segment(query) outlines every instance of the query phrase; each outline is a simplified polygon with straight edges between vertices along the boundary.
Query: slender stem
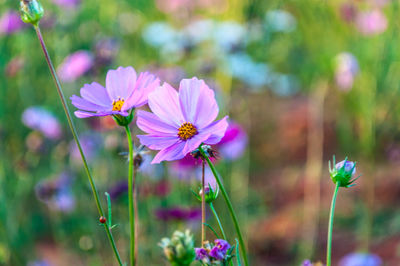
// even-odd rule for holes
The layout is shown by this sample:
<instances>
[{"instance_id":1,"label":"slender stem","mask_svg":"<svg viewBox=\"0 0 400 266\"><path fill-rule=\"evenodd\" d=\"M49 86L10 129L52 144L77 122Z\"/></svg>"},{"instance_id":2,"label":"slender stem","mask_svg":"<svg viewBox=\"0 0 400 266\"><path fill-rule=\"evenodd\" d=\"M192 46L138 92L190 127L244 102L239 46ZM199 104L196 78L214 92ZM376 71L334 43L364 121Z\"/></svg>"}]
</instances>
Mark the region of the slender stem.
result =
<instances>
[{"instance_id":1,"label":"slender stem","mask_svg":"<svg viewBox=\"0 0 400 266\"><path fill-rule=\"evenodd\" d=\"M68 106L67 106L65 97L62 91L61 85L50 57L41 33L40 29L38 25L34 25L35 30L48 65L50 69L51 74L55 83L66 117L74 139L76 143L80 153L89 181L99 214L100 216L104 216L104 212L101 205L97 189L90 171L88 166L87 161L81 146L77 133L76 128L72 120L70 112ZM115 242L109 227L107 223L103 223L104 227L111 245L114 253L118 261L119 265L123 265L120 256L116 247Z\"/></svg>"},{"instance_id":2,"label":"slender stem","mask_svg":"<svg viewBox=\"0 0 400 266\"><path fill-rule=\"evenodd\" d=\"M223 184L220 179L219 175L211 161L205 152L200 144L199 149L199 150L202 155L206 160L216 180L221 191L225 201L227 205L233 221L237 235L239 239L239 242L245 265L248 266L248 261L246 249L242 235L236 215L228 195L225 189Z\"/></svg>"},{"instance_id":3,"label":"slender stem","mask_svg":"<svg viewBox=\"0 0 400 266\"><path fill-rule=\"evenodd\" d=\"M331 260L332 240L332 235L333 227L334 213L336 201L337 196L340 185L340 183L338 180L336 183L336 187L333 195L331 205L329 222L328 231L327 250L327 259L326 264L327 266L331 266Z\"/></svg>"},{"instance_id":4,"label":"slender stem","mask_svg":"<svg viewBox=\"0 0 400 266\"><path fill-rule=\"evenodd\" d=\"M216 211L211 201L209 204L210 208L212 211L219 226L221 232L224 239L225 240L227 240L227 238L224 231L222 224Z\"/></svg>"},{"instance_id":5,"label":"slender stem","mask_svg":"<svg viewBox=\"0 0 400 266\"><path fill-rule=\"evenodd\" d=\"M137 188L134 188L134 177L133 172L134 174L133 168L134 164L133 159L133 146L131 133L130 129L128 125L126 125L125 128L126 133L129 147L129 161L128 184L128 189L129 207L129 211L130 233L130 262L132 266L134 266L136 261L135 260L135 218L133 190Z\"/></svg>"},{"instance_id":6,"label":"slender stem","mask_svg":"<svg viewBox=\"0 0 400 266\"><path fill-rule=\"evenodd\" d=\"M202 218L201 233L201 237L202 241L201 244L203 247L206 239L205 222L206 215L205 198L205 162L206 161L202 160L202 194L201 192L202 200L201 204L202 212Z\"/></svg>"}]
</instances>

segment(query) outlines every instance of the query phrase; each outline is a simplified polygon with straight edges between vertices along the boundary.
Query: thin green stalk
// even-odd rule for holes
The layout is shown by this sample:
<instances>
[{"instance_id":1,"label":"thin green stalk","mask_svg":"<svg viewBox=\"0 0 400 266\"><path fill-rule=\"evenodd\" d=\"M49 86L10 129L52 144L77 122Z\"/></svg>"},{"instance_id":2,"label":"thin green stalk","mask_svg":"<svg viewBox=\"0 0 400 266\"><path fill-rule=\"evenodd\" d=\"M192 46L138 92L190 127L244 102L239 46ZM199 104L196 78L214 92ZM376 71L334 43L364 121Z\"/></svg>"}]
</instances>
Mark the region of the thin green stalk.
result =
<instances>
[{"instance_id":1,"label":"thin green stalk","mask_svg":"<svg viewBox=\"0 0 400 266\"><path fill-rule=\"evenodd\" d=\"M126 125L125 128L126 133L129 147L129 161L128 184L128 188L129 208L129 212L130 234L130 262L132 266L134 266L136 261L135 260L135 221L134 200L133 190L137 188L134 187L134 177L135 179L133 165L134 167L133 156L133 146L131 133L130 129L128 125Z\"/></svg>"},{"instance_id":2,"label":"thin green stalk","mask_svg":"<svg viewBox=\"0 0 400 266\"><path fill-rule=\"evenodd\" d=\"M61 85L50 57L42 36L40 29L38 25L34 25L35 30L45 57L47 63L50 69L51 74L55 83L66 117L73 136L79 150L89 181L99 214L100 216L104 216L104 212L102 208L96 186L88 166L87 161L81 146L77 133L76 128L72 120L70 112L68 106L67 106L65 97L62 91ZM119 265L123 265L119 254L113 237L109 227L107 223L104 223L103 225L117 260L118 260Z\"/></svg>"},{"instance_id":3,"label":"thin green stalk","mask_svg":"<svg viewBox=\"0 0 400 266\"><path fill-rule=\"evenodd\" d=\"M201 245L203 248L206 239L205 222L206 215L205 198L205 162L206 161L202 160L202 190L201 197L202 201L201 202L202 216L201 235Z\"/></svg>"},{"instance_id":4,"label":"thin green stalk","mask_svg":"<svg viewBox=\"0 0 400 266\"><path fill-rule=\"evenodd\" d=\"M218 224L224 240L227 240L227 238L224 231L222 224L216 211L212 203L212 202L209 203L210 209L211 209Z\"/></svg>"},{"instance_id":5,"label":"thin green stalk","mask_svg":"<svg viewBox=\"0 0 400 266\"><path fill-rule=\"evenodd\" d=\"M331 205L329 222L328 231L327 250L327 259L326 264L327 266L331 266L331 257L332 241L333 221L334 217L334 213L336 201L337 196L340 185L340 183L338 180L336 183L336 187L333 195Z\"/></svg>"},{"instance_id":6,"label":"thin green stalk","mask_svg":"<svg viewBox=\"0 0 400 266\"><path fill-rule=\"evenodd\" d=\"M202 147L200 144L199 149L199 150L202 155L206 160L217 182L226 203L235 227L236 232L238 236L241 250L243 256L244 262L245 265L248 266L248 261L246 249L243 239L242 235L236 215L228 195L225 189L223 184L220 179L219 175L216 170L214 166Z\"/></svg>"}]
</instances>

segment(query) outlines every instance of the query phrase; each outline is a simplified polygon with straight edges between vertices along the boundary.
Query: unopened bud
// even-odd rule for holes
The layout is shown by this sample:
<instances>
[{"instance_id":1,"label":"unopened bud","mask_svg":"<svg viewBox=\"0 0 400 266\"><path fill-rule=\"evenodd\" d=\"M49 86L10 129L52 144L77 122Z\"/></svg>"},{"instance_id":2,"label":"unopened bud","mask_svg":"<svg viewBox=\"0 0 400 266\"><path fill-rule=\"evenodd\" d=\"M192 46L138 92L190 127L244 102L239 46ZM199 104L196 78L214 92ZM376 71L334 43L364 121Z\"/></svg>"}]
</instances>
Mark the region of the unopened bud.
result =
<instances>
[{"instance_id":1,"label":"unopened bud","mask_svg":"<svg viewBox=\"0 0 400 266\"><path fill-rule=\"evenodd\" d=\"M37 25L44 14L44 11L42 6L38 0L21 0L20 2L20 6L21 18L25 23L29 23L35 25Z\"/></svg>"},{"instance_id":2,"label":"unopened bud","mask_svg":"<svg viewBox=\"0 0 400 266\"><path fill-rule=\"evenodd\" d=\"M353 178L356 172L356 163L351 161L348 161L347 158L344 160L336 164L335 161L335 157L333 157L333 168L331 168L330 163L329 161L330 174L332 181L336 184L338 181L341 187L350 187L355 185L353 183L359 178Z\"/></svg>"}]
</instances>

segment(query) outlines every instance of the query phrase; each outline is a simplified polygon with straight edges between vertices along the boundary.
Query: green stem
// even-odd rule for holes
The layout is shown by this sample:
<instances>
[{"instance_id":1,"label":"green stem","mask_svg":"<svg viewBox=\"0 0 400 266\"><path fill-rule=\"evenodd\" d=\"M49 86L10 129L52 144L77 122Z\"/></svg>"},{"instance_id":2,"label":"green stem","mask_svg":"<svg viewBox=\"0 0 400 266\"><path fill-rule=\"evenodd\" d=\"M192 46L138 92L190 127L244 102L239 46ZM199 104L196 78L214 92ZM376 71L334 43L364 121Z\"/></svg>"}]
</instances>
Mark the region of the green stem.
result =
<instances>
[{"instance_id":1,"label":"green stem","mask_svg":"<svg viewBox=\"0 0 400 266\"><path fill-rule=\"evenodd\" d=\"M65 97L62 91L61 85L50 57L42 36L40 29L38 25L34 25L35 30L45 57L47 63L50 69L51 74L55 83L66 117L74 139L76 143L80 153L89 181L99 214L100 216L104 216L104 212L102 208L96 186L88 166L87 161L81 146L74 123L73 123L69 109L67 105ZM114 240L113 236L107 223L103 223L104 227L114 253L118 261L119 265L123 265Z\"/></svg>"},{"instance_id":2,"label":"green stem","mask_svg":"<svg viewBox=\"0 0 400 266\"><path fill-rule=\"evenodd\" d=\"M130 235L130 261L132 266L136 265L135 264L135 222L134 201L134 195L133 190L137 188L135 187L134 186L134 177L135 179L133 165L134 167L133 156L133 146L131 133L130 129L128 125L126 125L125 128L126 133L129 147L129 158L128 162L129 162L128 185L129 210Z\"/></svg>"},{"instance_id":3,"label":"green stem","mask_svg":"<svg viewBox=\"0 0 400 266\"><path fill-rule=\"evenodd\" d=\"M206 215L205 202L205 162L206 161L202 160L202 193L201 195L202 199L201 203L202 215L201 236L201 245L203 248L206 239L205 222Z\"/></svg>"},{"instance_id":4,"label":"green stem","mask_svg":"<svg viewBox=\"0 0 400 266\"><path fill-rule=\"evenodd\" d=\"M340 185L340 183L338 180L336 183L336 187L333 195L331 205L329 222L328 231L327 250L327 259L326 264L327 266L331 266L331 260L332 240L332 235L333 227L334 213L336 201L337 196Z\"/></svg>"},{"instance_id":5,"label":"green stem","mask_svg":"<svg viewBox=\"0 0 400 266\"><path fill-rule=\"evenodd\" d=\"M203 149L202 144L199 146L199 150L202 155L206 160L216 180L221 191L225 201L227 205L233 221L237 235L239 239L240 246L244 261L244 265L248 266L248 261L246 249L243 239L242 235L236 215L228 195L225 189L223 184L220 179L219 175L211 161Z\"/></svg>"},{"instance_id":6,"label":"green stem","mask_svg":"<svg viewBox=\"0 0 400 266\"><path fill-rule=\"evenodd\" d=\"M211 209L218 224L224 240L227 240L227 238L224 231L222 224L216 211L212 203L212 202L209 203L210 209Z\"/></svg>"}]
</instances>

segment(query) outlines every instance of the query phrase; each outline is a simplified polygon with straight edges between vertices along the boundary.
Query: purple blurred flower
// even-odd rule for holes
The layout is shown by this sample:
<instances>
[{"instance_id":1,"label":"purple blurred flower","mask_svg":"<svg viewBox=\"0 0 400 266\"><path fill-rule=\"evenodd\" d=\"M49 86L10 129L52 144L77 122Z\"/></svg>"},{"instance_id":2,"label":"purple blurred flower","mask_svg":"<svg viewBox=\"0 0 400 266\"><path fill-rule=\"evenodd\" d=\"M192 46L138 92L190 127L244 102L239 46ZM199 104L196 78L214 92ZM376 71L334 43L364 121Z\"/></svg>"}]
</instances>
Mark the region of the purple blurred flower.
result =
<instances>
[{"instance_id":1,"label":"purple blurred flower","mask_svg":"<svg viewBox=\"0 0 400 266\"><path fill-rule=\"evenodd\" d=\"M96 64L103 65L107 65L111 63L114 59L119 49L119 42L115 39L107 38L109 39L103 39L97 42L95 46L95 58Z\"/></svg>"},{"instance_id":2,"label":"purple blurred flower","mask_svg":"<svg viewBox=\"0 0 400 266\"><path fill-rule=\"evenodd\" d=\"M22 115L22 120L23 124L32 129L40 131L43 135L50 139L56 139L60 138L62 133L60 124L56 117L51 113L42 107L38 106L34 106L26 109L25 110Z\"/></svg>"},{"instance_id":3,"label":"purple blurred flower","mask_svg":"<svg viewBox=\"0 0 400 266\"><path fill-rule=\"evenodd\" d=\"M78 6L81 2L81 0L53 0L54 3L59 6L65 8L74 8Z\"/></svg>"},{"instance_id":4,"label":"purple blurred flower","mask_svg":"<svg viewBox=\"0 0 400 266\"><path fill-rule=\"evenodd\" d=\"M2 15L0 19L0 35L5 34L11 34L19 31L23 28L25 27L25 23L21 20L19 13L14 11L8 11Z\"/></svg>"},{"instance_id":5,"label":"purple blurred flower","mask_svg":"<svg viewBox=\"0 0 400 266\"><path fill-rule=\"evenodd\" d=\"M222 239L217 239L213 242L215 242L215 246L213 247L209 253L210 256L218 260L223 260L225 257L227 250L231 247L229 243L226 241Z\"/></svg>"},{"instance_id":6,"label":"purple blurred flower","mask_svg":"<svg viewBox=\"0 0 400 266\"><path fill-rule=\"evenodd\" d=\"M82 148L85 154L87 160L90 161L95 157L100 148L101 148L102 140L101 136L93 132L86 132L80 136L80 140ZM70 157L73 162L78 163L82 163L82 159L78 148L75 142L76 141L71 141L70 144Z\"/></svg>"},{"instance_id":7,"label":"purple blurred flower","mask_svg":"<svg viewBox=\"0 0 400 266\"><path fill-rule=\"evenodd\" d=\"M357 14L357 10L354 4L352 3L342 3L340 6L340 14L343 20L347 22L351 22L355 20Z\"/></svg>"},{"instance_id":8,"label":"purple blurred flower","mask_svg":"<svg viewBox=\"0 0 400 266\"><path fill-rule=\"evenodd\" d=\"M178 207L165 208L161 208L156 210L155 213L156 217L161 220L167 221L172 220L185 221L198 220L201 216L201 209L199 208L190 208L180 207L176 206Z\"/></svg>"},{"instance_id":9,"label":"purple blurred flower","mask_svg":"<svg viewBox=\"0 0 400 266\"><path fill-rule=\"evenodd\" d=\"M378 256L374 254L360 253L351 253L342 258L339 263L340 266L379 266L383 264L381 258Z\"/></svg>"},{"instance_id":10,"label":"purple blurred flower","mask_svg":"<svg viewBox=\"0 0 400 266\"><path fill-rule=\"evenodd\" d=\"M92 67L94 62L93 56L90 52L83 50L75 52L64 59L64 60L58 68L57 71L59 75L61 80L65 82L72 82L74 81L89 71Z\"/></svg>"},{"instance_id":11,"label":"purple blurred flower","mask_svg":"<svg viewBox=\"0 0 400 266\"><path fill-rule=\"evenodd\" d=\"M153 159L152 163L159 163L164 160L171 161L181 159L187 154L197 148L201 143L210 144L215 144L219 142L223 136L228 125L226 116L222 120L214 121L218 115L219 109L213 92L203 81L196 78L182 80L180 84L179 94L173 87L166 83L149 94L149 106L153 113L142 111L138 111L137 118L137 123L138 127L150 135L137 135L142 144L153 150L161 150Z\"/></svg>"},{"instance_id":12,"label":"purple blurred flower","mask_svg":"<svg viewBox=\"0 0 400 266\"><path fill-rule=\"evenodd\" d=\"M248 138L246 132L242 127L242 126L234 122L230 122L228 127L224 136L221 140L217 145L221 154L225 159L232 160L239 159L237 158L241 157L247 146Z\"/></svg>"},{"instance_id":13,"label":"purple blurred flower","mask_svg":"<svg viewBox=\"0 0 400 266\"><path fill-rule=\"evenodd\" d=\"M302 266L313 266L310 260L306 260L302 262Z\"/></svg>"},{"instance_id":14,"label":"purple blurred flower","mask_svg":"<svg viewBox=\"0 0 400 266\"><path fill-rule=\"evenodd\" d=\"M75 115L79 118L85 118L95 116L101 116L114 115L129 116L128 112L133 108L139 107L147 103L148 94L154 90L159 84L159 80L153 75L146 72L140 74L138 78L135 70L131 67L120 67L115 70L109 70L106 79L106 88L95 82L85 85L80 91L82 98L74 95L70 98L74 106L81 110L75 111Z\"/></svg>"},{"instance_id":15,"label":"purple blurred flower","mask_svg":"<svg viewBox=\"0 0 400 266\"><path fill-rule=\"evenodd\" d=\"M360 12L357 17L356 20L356 24L359 31L364 35L376 35L381 33L385 31L388 23L386 17L382 11L378 9L374 9L376 10Z\"/></svg>"},{"instance_id":16,"label":"purple blurred flower","mask_svg":"<svg viewBox=\"0 0 400 266\"><path fill-rule=\"evenodd\" d=\"M110 188L109 193L111 199L115 199L119 197L123 194L127 192L128 190L128 183L126 180L122 180L117 183L117 184Z\"/></svg>"},{"instance_id":17,"label":"purple blurred flower","mask_svg":"<svg viewBox=\"0 0 400 266\"><path fill-rule=\"evenodd\" d=\"M74 209L75 205L75 200L72 193L70 188L72 180L71 176L68 173L64 172L61 175L55 179L44 180L38 183L35 188L36 195L39 200L47 204L51 209L58 210L64 212L69 212Z\"/></svg>"},{"instance_id":18,"label":"purple blurred flower","mask_svg":"<svg viewBox=\"0 0 400 266\"><path fill-rule=\"evenodd\" d=\"M346 52L345 52L338 54L336 57L336 61L335 80L338 87L346 91L352 88L355 77L358 73L359 71L359 67L358 62L356 58L353 54Z\"/></svg>"},{"instance_id":19,"label":"purple blurred flower","mask_svg":"<svg viewBox=\"0 0 400 266\"><path fill-rule=\"evenodd\" d=\"M196 260L202 260L208 257L208 253L206 249L202 248L195 248Z\"/></svg>"}]
</instances>

